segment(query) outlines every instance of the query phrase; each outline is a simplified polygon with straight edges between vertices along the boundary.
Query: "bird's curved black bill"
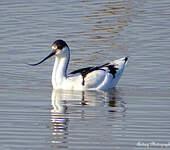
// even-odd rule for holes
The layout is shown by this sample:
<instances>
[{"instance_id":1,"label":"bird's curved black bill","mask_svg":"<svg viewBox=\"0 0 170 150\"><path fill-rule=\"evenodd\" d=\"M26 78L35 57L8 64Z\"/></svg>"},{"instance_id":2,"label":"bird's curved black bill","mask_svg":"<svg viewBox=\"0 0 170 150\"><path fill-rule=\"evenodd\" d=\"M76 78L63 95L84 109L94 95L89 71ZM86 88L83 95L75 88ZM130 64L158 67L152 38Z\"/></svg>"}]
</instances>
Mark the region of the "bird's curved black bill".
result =
<instances>
[{"instance_id":1,"label":"bird's curved black bill","mask_svg":"<svg viewBox=\"0 0 170 150\"><path fill-rule=\"evenodd\" d=\"M52 52L42 60L40 62L33 64L27 64L31 66L35 66L40 64L46 60L56 54L55 53L54 51Z\"/></svg>"}]
</instances>

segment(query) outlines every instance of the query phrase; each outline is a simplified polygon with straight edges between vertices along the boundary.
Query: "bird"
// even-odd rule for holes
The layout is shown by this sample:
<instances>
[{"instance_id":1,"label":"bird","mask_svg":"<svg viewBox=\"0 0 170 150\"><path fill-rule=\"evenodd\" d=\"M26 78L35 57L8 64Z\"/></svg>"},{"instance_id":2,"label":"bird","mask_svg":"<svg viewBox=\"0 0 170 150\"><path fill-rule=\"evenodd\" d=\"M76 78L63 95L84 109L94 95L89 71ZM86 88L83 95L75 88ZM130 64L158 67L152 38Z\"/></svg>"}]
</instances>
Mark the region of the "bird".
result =
<instances>
[{"instance_id":1,"label":"bird","mask_svg":"<svg viewBox=\"0 0 170 150\"><path fill-rule=\"evenodd\" d=\"M68 65L70 60L70 49L66 42L63 40L59 39L52 43L52 52L47 56L39 62L34 64L28 64L31 66L36 66L40 64L49 58L55 55L55 59L52 74L52 78L51 80L53 89L58 90L58 89L67 90L75 90L79 91L94 90L100 90L105 91L114 88L118 82L123 72L128 60L128 57L124 57L110 62L102 65L85 67L71 72L67 74Z\"/></svg>"}]
</instances>

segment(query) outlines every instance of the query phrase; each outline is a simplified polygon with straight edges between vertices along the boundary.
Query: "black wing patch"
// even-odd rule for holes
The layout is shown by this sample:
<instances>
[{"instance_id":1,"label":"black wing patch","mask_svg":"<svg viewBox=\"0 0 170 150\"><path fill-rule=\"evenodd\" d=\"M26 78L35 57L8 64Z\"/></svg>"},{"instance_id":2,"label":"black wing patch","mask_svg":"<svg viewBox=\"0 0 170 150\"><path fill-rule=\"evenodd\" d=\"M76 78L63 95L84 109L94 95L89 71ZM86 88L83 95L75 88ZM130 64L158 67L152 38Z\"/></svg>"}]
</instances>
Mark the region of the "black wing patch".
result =
<instances>
[{"instance_id":1,"label":"black wing patch","mask_svg":"<svg viewBox=\"0 0 170 150\"><path fill-rule=\"evenodd\" d=\"M110 72L113 76L115 78L116 73L118 69L118 68L115 67L115 65L108 65L107 67L109 68Z\"/></svg>"},{"instance_id":2,"label":"black wing patch","mask_svg":"<svg viewBox=\"0 0 170 150\"><path fill-rule=\"evenodd\" d=\"M85 80L84 80L87 74L89 74L89 73L94 71L97 70L101 70L106 71L103 69L100 68L102 67L96 66L94 67L88 67L76 70L70 73L70 74L74 74L79 73L82 75L83 79L82 85L85 85Z\"/></svg>"},{"instance_id":3,"label":"black wing patch","mask_svg":"<svg viewBox=\"0 0 170 150\"><path fill-rule=\"evenodd\" d=\"M79 73L83 76L86 76L90 71L91 73L91 71L93 67L88 67L80 69L79 69L72 72L69 74L74 74Z\"/></svg>"},{"instance_id":4,"label":"black wing patch","mask_svg":"<svg viewBox=\"0 0 170 150\"><path fill-rule=\"evenodd\" d=\"M70 74L74 74L79 73L82 75L83 79L82 85L85 85L84 80L87 74L89 74L89 73L97 70L101 70L105 71L106 70L101 68L104 67L108 67L110 71L110 72L113 76L115 79L115 75L116 73L118 68L117 68L113 65L111 65L108 63L105 64L100 66L88 67L76 70L70 73Z\"/></svg>"}]
</instances>

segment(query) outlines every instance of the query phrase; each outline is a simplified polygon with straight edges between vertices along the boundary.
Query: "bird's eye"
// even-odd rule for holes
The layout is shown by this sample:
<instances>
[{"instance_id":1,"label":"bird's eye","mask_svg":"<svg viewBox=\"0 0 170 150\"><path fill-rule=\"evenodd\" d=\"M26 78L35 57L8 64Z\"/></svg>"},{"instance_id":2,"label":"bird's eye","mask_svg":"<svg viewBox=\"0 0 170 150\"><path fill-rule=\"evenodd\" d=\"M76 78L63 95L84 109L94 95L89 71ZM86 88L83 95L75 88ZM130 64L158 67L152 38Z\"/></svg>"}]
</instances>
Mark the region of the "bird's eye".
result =
<instances>
[{"instance_id":1,"label":"bird's eye","mask_svg":"<svg viewBox=\"0 0 170 150\"><path fill-rule=\"evenodd\" d=\"M62 45L58 45L57 48L61 50L62 50L63 46Z\"/></svg>"}]
</instances>

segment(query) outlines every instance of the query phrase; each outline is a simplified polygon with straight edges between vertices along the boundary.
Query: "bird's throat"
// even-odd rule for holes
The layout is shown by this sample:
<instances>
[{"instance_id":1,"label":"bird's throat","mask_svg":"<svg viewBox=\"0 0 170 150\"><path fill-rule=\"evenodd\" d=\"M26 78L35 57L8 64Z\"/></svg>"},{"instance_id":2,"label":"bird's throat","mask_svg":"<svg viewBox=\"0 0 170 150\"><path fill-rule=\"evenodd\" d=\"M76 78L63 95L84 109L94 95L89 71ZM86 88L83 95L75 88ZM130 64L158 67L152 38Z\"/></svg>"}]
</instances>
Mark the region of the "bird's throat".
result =
<instances>
[{"instance_id":1,"label":"bird's throat","mask_svg":"<svg viewBox=\"0 0 170 150\"><path fill-rule=\"evenodd\" d=\"M67 70L70 56L68 55L69 56L60 57L56 56L53 69L52 76L52 84L55 89L56 87L62 85L60 84L64 82L62 81L67 79Z\"/></svg>"}]
</instances>

